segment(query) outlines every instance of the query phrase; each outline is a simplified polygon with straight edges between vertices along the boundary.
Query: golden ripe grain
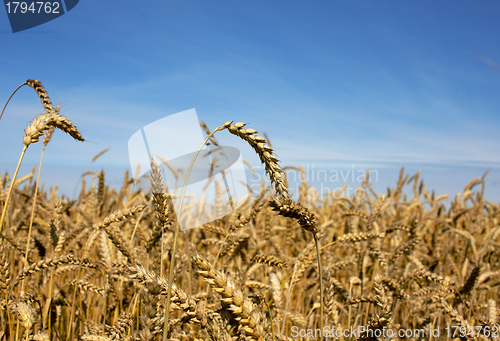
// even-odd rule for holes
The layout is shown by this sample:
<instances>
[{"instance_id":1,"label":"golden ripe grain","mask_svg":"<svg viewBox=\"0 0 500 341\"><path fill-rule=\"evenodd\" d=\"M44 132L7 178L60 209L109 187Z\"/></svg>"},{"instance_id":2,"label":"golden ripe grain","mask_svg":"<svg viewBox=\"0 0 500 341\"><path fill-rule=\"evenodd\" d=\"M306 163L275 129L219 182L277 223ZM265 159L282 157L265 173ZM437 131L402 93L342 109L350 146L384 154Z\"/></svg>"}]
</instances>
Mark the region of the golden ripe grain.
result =
<instances>
[{"instance_id":1,"label":"golden ripe grain","mask_svg":"<svg viewBox=\"0 0 500 341\"><path fill-rule=\"evenodd\" d=\"M82 180L78 197L74 201L58 196L55 190L40 190L31 173L17 181L6 173L0 174L0 207L4 213L0 230L0 328L2 341L23 339L111 341L116 340L158 341L165 335L174 340L273 340L312 339L307 337L292 337L293 328L316 330L323 325L340 329L363 326L378 330L445 328L452 325L468 328L474 326L497 327L499 323L500 252L498 246L500 206L484 199L484 176L471 181L446 207L446 195L435 195L427 189L420 174L406 174L403 169L385 197L374 192L366 179L361 187L366 193L361 197L349 197L339 192L324 199L314 195L302 169L301 192L296 200L291 197L278 160L267 141L242 123L228 121L219 128L245 140L264 163L274 189L265 186L238 210L209 224L174 234L177 222L169 195L165 191L158 165L152 164L151 188L133 188L127 172L120 189L108 186L106 172L92 172L96 178ZM54 109L46 92L39 82L31 81L46 110L29 125L24 136L25 147L35 142L51 128L60 128L78 140L83 140L75 126ZM486 335L468 335L470 339L487 340ZM378 339L363 333L357 340ZM171 286L165 274L172 272ZM209 143L218 143L212 135Z\"/></svg>"}]
</instances>

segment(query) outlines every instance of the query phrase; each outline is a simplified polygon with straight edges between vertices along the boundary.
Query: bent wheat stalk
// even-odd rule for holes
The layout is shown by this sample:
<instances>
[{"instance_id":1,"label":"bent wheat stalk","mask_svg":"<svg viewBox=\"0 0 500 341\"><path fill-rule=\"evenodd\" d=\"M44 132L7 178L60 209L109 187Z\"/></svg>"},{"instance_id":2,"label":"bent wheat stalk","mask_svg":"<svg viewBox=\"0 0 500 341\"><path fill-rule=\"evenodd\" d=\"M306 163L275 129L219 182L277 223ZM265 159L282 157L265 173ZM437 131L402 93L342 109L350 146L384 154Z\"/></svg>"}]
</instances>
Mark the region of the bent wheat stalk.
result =
<instances>
[{"instance_id":1,"label":"bent wheat stalk","mask_svg":"<svg viewBox=\"0 0 500 341\"><path fill-rule=\"evenodd\" d=\"M247 124L241 122L231 125L234 121L227 121L221 126L217 128L211 133L207 137L200 146L192 160L186 176L180 200L179 208L177 212L181 212L187 184L194 164L201 150L217 131L228 129L231 134L238 136L249 143L259 156L261 162L265 164L266 170L275 186L276 191L282 198L289 198L288 189L283 181L282 174L282 170L278 163L278 159L273 155L273 149L269 146L265 144L266 140L260 136L256 135L257 131L249 128L243 128ZM175 228L172 252L168 280L168 285L167 301L165 305L165 312L163 336L163 341L167 341L171 293L171 288L173 277L175 258L179 228L179 219L177 219L176 228Z\"/></svg>"},{"instance_id":2,"label":"bent wheat stalk","mask_svg":"<svg viewBox=\"0 0 500 341\"><path fill-rule=\"evenodd\" d=\"M29 82L24 82L15 89L11 94L7 100L1 112L0 113L0 119L1 119L5 110L7 106L10 101L10 100L17 91L22 87L29 84L27 83Z\"/></svg>"}]
</instances>

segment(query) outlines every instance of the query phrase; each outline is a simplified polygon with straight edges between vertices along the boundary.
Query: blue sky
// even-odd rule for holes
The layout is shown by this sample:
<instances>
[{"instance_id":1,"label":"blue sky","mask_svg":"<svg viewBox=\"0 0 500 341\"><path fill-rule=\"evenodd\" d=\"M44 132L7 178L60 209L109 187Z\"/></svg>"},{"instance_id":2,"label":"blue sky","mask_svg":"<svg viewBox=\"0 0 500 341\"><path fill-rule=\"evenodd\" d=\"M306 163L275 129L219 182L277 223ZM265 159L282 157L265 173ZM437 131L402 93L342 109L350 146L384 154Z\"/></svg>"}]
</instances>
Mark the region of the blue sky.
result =
<instances>
[{"instance_id":1,"label":"blue sky","mask_svg":"<svg viewBox=\"0 0 500 341\"><path fill-rule=\"evenodd\" d=\"M129 168L127 142L131 135L143 126L171 114L195 108L200 118L213 128L228 120L248 122L250 127L268 134L281 164L339 171L376 169L378 177L374 187L380 192L395 184L401 166L413 173L420 169L427 186L440 194L461 192L468 181L481 176L488 168L486 195L491 201L500 202L500 154L498 150L500 121L500 3L496 1L216 1L127 1L116 2L83 0L71 11L57 19L29 30L12 34L5 9L0 11L0 99L3 104L15 87L29 78L41 80L55 104L61 104L62 113L72 120L89 142L78 143L59 132L47 149L41 176L48 185L58 183L68 195L94 155L106 148L112 148L90 168L95 171L106 170L108 183L120 185L124 169ZM0 122L1 172L13 171L22 147L23 128L42 109L33 91L26 86L15 95ZM27 153L21 175L38 163L41 146L31 146ZM238 147L255 165L258 161L249 148L222 132L220 139ZM326 183L327 188L341 187L342 183Z\"/></svg>"}]
</instances>

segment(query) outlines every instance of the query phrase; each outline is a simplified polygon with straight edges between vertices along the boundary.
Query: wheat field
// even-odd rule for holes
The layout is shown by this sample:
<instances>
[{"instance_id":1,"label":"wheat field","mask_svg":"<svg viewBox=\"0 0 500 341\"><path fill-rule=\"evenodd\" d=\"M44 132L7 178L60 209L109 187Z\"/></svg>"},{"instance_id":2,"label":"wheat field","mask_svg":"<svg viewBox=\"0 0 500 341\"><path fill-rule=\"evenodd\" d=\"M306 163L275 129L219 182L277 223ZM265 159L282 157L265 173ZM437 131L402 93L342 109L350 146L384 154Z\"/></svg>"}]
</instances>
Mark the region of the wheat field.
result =
<instances>
[{"instance_id":1,"label":"wheat field","mask_svg":"<svg viewBox=\"0 0 500 341\"><path fill-rule=\"evenodd\" d=\"M304 170L282 167L266 139L244 124L229 121L212 131L203 124L212 144L217 145L215 132L225 130L249 143L265 166L271 185L263 184L242 207L227 216L196 228L180 232L170 196L165 192L160 169L156 164L151 164L150 187L137 189L127 172L119 189L107 186L105 172L94 173L91 181L82 180L78 197L72 200L41 190L35 172L22 177L0 172L0 208L2 212L0 250L0 340L75 340L92 341L129 340L428 340L489 340L498 338L499 318L498 298L500 268L498 243L500 210L498 205L483 199L485 176L473 180L446 206L447 195L436 196L427 189L419 174L406 174L403 168L395 187L382 194L374 193L368 175L360 186L367 195L353 198L338 192L321 199L305 180ZM24 84L35 90L46 110L26 127L19 165L28 146L39 141L50 148L50 137L56 127L83 142L83 135L69 119L59 114L39 81L29 80ZM288 194L287 172L302 171L303 179L297 200Z\"/></svg>"}]
</instances>

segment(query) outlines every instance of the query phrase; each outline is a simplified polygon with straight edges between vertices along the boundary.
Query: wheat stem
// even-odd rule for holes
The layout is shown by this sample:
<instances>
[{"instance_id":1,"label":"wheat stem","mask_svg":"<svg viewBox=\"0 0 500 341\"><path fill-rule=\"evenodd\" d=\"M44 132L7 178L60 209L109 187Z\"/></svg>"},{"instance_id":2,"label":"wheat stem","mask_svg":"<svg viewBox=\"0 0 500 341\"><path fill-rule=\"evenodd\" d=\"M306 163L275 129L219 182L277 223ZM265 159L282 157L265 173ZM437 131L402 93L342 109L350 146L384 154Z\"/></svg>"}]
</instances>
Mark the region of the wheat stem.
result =
<instances>
[{"instance_id":1,"label":"wheat stem","mask_svg":"<svg viewBox=\"0 0 500 341\"><path fill-rule=\"evenodd\" d=\"M323 294L323 276L321 264L320 253L319 242L317 234L313 234L314 240L315 240L315 244L317 256L317 260L319 273L320 285L320 329L323 330L324 320L324 309ZM317 338L320 339L320 337Z\"/></svg>"},{"instance_id":2,"label":"wheat stem","mask_svg":"<svg viewBox=\"0 0 500 341\"><path fill-rule=\"evenodd\" d=\"M12 192L20 167L23 158L26 151L28 147L28 145L24 145L21 155L19 160L12 180L9 189L5 203L3 208L2 215L0 221L0 234L2 231L3 225L5 218L8 205Z\"/></svg>"},{"instance_id":3,"label":"wheat stem","mask_svg":"<svg viewBox=\"0 0 500 341\"><path fill-rule=\"evenodd\" d=\"M229 127L232 122L233 121L229 121L218 127L209 134L200 146L194 156L189 167L184 183L180 199L179 207L177 211L178 216L175 229L173 243L172 253L171 257L171 261L169 265L168 287L167 296L167 300L165 306L165 314L163 332L163 341L167 340L169 317L171 301L171 291L174 271L175 257L176 252L178 235L180 227L179 217L182 211L183 202L187 185L192 169L197 158L202 149L211 137L217 132L225 129Z\"/></svg>"},{"instance_id":4,"label":"wheat stem","mask_svg":"<svg viewBox=\"0 0 500 341\"><path fill-rule=\"evenodd\" d=\"M28 256L29 252L31 235L32 231L32 227L33 223L37 197L39 180L41 171L41 168L43 160L45 148L45 144L42 150L36 182L35 187L35 192L33 196L33 201L29 227L27 241L25 256L24 265L25 267L28 266ZM24 281L23 279L21 286L21 291L24 291Z\"/></svg>"},{"instance_id":5,"label":"wheat stem","mask_svg":"<svg viewBox=\"0 0 500 341\"><path fill-rule=\"evenodd\" d=\"M18 86L12 93L7 100L1 112L0 113L0 119L2 118L4 111L10 100L13 96L19 89L25 85L28 85L28 82L24 82L24 83Z\"/></svg>"}]
</instances>

